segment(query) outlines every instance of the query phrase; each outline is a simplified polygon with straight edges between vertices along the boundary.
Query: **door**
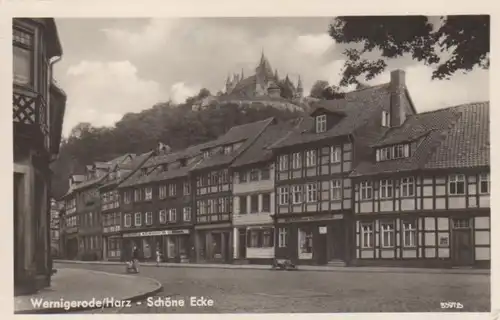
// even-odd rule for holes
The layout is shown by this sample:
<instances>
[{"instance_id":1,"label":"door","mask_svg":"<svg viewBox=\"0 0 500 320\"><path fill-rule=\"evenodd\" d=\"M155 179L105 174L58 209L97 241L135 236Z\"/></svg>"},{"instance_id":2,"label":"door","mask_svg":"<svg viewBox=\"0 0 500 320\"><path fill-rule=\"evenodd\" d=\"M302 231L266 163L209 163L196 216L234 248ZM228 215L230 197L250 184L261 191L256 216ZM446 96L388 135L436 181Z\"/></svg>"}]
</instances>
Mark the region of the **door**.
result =
<instances>
[{"instance_id":1,"label":"door","mask_svg":"<svg viewBox=\"0 0 500 320\"><path fill-rule=\"evenodd\" d=\"M224 258L225 261L228 262L231 260L231 254L232 250L231 249L230 232L224 232L223 235L224 241L223 241L225 246Z\"/></svg>"},{"instance_id":2,"label":"door","mask_svg":"<svg viewBox=\"0 0 500 320\"><path fill-rule=\"evenodd\" d=\"M468 224L463 220L454 220L454 227L452 231L452 254L453 264L456 266L469 266L473 264L473 251L472 234Z\"/></svg>"},{"instance_id":3,"label":"door","mask_svg":"<svg viewBox=\"0 0 500 320\"><path fill-rule=\"evenodd\" d=\"M313 256L315 257L316 261L317 264L322 265L326 264L328 261L328 236L327 232L328 228L325 226L319 226L318 228L318 232L313 234L313 237L316 236L316 239L313 240L315 244L313 248L314 253Z\"/></svg>"},{"instance_id":4,"label":"door","mask_svg":"<svg viewBox=\"0 0 500 320\"><path fill-rule=\"evenodd\" d=\"M240 229L239 230L239 239L238 244L239 242L238 251L238 258L241 259L245 259L246 257L246 229L244 228Z\"/></svg>"},{"instance_id":5,"label":"door","mask_svg":"<svg viewBox=\"0 0 500 320\"><path fill-rule=\"evenodd\" d=\"M343 260L344 258L345 231L343 227L343 221L337 221L332 224L330 230L329 237L329 260Z\"/></svg>"}]
</instances>

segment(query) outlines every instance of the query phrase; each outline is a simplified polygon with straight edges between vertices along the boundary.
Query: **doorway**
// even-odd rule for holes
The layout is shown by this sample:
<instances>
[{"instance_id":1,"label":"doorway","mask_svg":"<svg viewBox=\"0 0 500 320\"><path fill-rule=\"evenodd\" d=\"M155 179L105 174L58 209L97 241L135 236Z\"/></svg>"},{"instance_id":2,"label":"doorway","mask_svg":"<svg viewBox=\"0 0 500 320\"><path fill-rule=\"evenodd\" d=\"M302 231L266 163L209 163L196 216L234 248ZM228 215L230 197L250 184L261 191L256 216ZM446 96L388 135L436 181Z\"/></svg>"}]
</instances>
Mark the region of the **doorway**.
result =
<instances>
[{"instance_id":1,"label":"doorway","mask_svg":"<svg viewBox=\"0 0 500 320\"><path fill-rule=\"evenodd\" d=\"M327 233L328 243L327 248L328 252L327 257L328 255L328 261L340 260L344 260L345 248L345 229L343 228L344 224L343 221L339 220L340 221L336 221L329 226L328 235Z\"/></svg>"},{"instance_id":2,"label":"doorway","mask_svg":"<svg viewBox=\"0 0 500 320\"><path fill-rule=\"evenodd\" d=\"M246 228L240 228L242 229L238 229L239 233L238 250L238 258L241 259L245 259L246 257Z\"/></svg>"},{"instance_id":3,"label":"doorway","mask_svg":"<svg viewBox=\"0 0 500 320\"><path fill-rule=\"evenodd\" d=\"M473 250L474 248L472 238L472 232L470 224L470 218L464 219L452 219L453 226L452 233L452 241L451 245L453 265L457 266L471 266L474 261Z\"/></svg>"}]
</instances>

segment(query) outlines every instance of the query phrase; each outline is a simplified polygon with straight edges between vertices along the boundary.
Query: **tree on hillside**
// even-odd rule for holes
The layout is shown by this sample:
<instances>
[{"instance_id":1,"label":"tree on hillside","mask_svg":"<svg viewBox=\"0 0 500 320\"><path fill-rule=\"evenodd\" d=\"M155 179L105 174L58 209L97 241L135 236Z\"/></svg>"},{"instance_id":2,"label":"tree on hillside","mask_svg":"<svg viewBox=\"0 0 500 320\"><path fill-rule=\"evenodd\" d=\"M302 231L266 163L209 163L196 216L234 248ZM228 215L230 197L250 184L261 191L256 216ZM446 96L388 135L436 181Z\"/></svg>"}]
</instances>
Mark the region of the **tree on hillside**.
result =
<instances>
[{"instance_id":1,"label":"tree on hillside","mask_svg":"<svg viewBox=\"0 0 500 320\"><path fill-rule=\"evenodd\" d=\"M331 100L341 98L345 97L344 96L339 87L335 86L331 86L328 81L323 80L320 80L316 81L311 89L310 93L310 97L311 97L324 100Z\"/></svg>"},{"instance_id":2,"label":"tree on hillside","mask_svg":"<svg viewBox=\"0 0 500 320\"><path fill-rule=\"evenodd\" d=\"M434 67L432 79L447 79L458 71L471 71L474 67L489 68L490 36L490 19L488 15L457 15L440 17L439 23L432 24L426 16L366 16L336 17L329 28L329 34L338 43L363 47L359 49L350 47L343 52L347 59L340 86L345 86L358 83L357 77L362 75L368 80L372 79L386 69L388 59L397 58L406 54L410 55L413 59ZM380 58L374 61L362 57L363 53L374 52L380 52ZM441 52L447 52L446 58L441 56Z\"/></svg>"}]
</instances>

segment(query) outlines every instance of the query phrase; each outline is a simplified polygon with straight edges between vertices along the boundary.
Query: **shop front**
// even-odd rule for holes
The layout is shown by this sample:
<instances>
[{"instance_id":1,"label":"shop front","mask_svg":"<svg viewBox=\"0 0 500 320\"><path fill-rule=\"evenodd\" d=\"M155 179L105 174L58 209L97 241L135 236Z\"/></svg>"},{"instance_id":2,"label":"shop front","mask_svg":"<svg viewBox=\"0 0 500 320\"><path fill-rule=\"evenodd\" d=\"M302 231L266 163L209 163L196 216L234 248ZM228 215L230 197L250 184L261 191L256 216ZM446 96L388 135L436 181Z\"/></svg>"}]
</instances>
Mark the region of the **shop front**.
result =
<instances>
[{"instance_id":1,"label":"shop front","mask_svg":"<svg viewBox=\"0 0 500 320\"><path fill-rule=\"evenodd\" d=\"M231 226L228 222L227 224L209 225L205 225L195 226L196 230L195 243L197 262L207 262L232 263L232 255Z\"/></svg>"},{"instance_id":2,"label":"shop front","mask_svg":"<svg viewBox=\"0 0 500 320\"><path fill-rule=\"evenodd\" d=\"M122 247L122 254L125 260L130 259L134 246L138 248L139 252L140 260L145 261L156 261L156 251L158 250L161 255L161 261L166 262L189 262L192 249L191 233L189 229L171 229L167 230L162 230L150 231L127 233L123 234Z\"/></svg>"},{"instance_id":3,"label":"shop front","mask_svg":"<svg viewBox=\"0 0 500 320\"><path fill-rule=\"evenodd\" d=\"M117 261L121 260L121 251L122 240L120 235L110 235L108 236L103 236L103 257L105 260L112 261L114 260Z\"/></svg>"},{"instance_id":4,"label":"shop front","mask_svg":"<svg viewBox=\"0 0 500 320\"><path fill-rule=\"evenodd\" d=\"M349 226L344 214L326 214L328 215L308 216L282 217L278 218L275 236L276 243L275 250L275 256L279 259L289 259L296 264L317 265L335 264L340 263L344 264L349 258Z\"/></svg>"}]
</instances>

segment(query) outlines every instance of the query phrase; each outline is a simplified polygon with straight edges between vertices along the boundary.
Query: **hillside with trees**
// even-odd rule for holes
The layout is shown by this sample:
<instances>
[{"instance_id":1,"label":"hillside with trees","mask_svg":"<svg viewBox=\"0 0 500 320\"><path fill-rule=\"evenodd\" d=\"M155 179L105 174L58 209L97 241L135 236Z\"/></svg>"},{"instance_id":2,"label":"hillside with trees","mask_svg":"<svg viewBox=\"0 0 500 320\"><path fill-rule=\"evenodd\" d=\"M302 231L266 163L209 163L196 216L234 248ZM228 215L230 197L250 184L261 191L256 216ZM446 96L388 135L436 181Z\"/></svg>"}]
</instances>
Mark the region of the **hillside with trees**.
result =
<instances>
[{"instance_id":1,"label":"hillside with trees","mask_svg":"<svg viewBox=\"0 0 500 320\"><path fill-rule=\"evenodd\" d=\"M81 123L74 127L68 137L64 139L61 146L59 158L52 165L53 174L52 189L52 196L57 199L66 193L68 186L68 179L71 174L80 174L84 172L84 166L97 161L108 161L126 153L143 153L154 149L160 141L176 150L183 149L190 145L202 143L214 139L224 133L233 126L261 120L271 117L275 117L280 120L288 120L302 115L298 111L281 110L271 107L243 107L233 104L227 104L220 106L214 104L202 110L192 111L192 105L201 98L207 96L207 89L202 89L198 95L187 99L185 103L178 105L168 102L155 104L152 108L136 113L128 113L112 127L95 127L88 123Z\"/></svg>"}]
</instances>

